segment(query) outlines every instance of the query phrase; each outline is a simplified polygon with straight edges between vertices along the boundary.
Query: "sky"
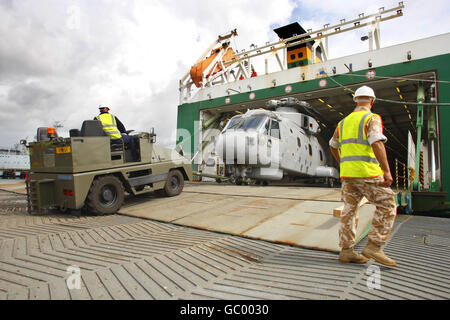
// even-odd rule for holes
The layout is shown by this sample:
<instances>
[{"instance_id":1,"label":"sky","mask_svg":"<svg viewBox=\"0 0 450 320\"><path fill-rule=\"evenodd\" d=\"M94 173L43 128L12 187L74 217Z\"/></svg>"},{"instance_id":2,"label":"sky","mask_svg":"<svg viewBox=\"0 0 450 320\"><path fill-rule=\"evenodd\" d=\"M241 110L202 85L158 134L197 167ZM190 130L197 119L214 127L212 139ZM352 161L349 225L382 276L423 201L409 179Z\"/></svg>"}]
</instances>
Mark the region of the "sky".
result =
<instances>
[{"instance_id":1,"label":"sky","mask_svg":"<svg viewBox=\"0 0 450 320\"><path fill-rule=\"evenodd\" d=\"M80 128L83 120L90 119L97 115L99 105L109 105L112 112L123 122L127 130L148 131L154 126L159 145L174 147L176 135L179 80L187 73L192 65L219 35L237 29L239 35L234 43L239 50L248 49L251 43L261 45L278 39L272 28L298 21L305 29L319 29L326 23L337 24L343 18L350 20L363 12L367 14L377 12L380 7L396 7L399 1L383 0L322 0L211 0L207 1L191 0L0 0L0 147L11 147L21 139L33 141L37 128L61 124L58 135L67 137L69 129ZM421 0L404 1L404 16L381 24L381 43L383 47L450 32L450 8L447 0L428 0L426 7ZM348 32L329 40L329 59L367 50L369 45L360 41L361 35L367 34L368 28L357 32Z\"/></svg>"}]
</instances>

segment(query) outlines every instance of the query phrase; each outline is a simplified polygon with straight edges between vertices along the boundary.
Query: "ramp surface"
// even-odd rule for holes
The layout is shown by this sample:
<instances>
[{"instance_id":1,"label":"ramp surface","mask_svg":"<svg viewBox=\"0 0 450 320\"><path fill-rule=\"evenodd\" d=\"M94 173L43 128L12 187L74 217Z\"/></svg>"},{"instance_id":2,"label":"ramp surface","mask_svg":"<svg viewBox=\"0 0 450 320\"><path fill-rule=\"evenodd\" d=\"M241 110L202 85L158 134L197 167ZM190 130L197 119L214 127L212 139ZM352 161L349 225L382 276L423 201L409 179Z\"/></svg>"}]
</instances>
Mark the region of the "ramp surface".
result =
<instances>
[{"instance_id":1,"label":"ramp surface","mask_svg":"<svg viewBox=\"0 0 450 320\"><path fill-rule=\"evenodd\" d=\"M76 216L55 211L32 216L26 213L26 196L0 190L0 300L18 299L23 300L111 300L118 299L197 300L225 299L230 300L281 300L324 299L361 300L450 299L450 271L447 264L450 259L450 219L398 215L384 251L399 263L396 268L383 267L372 260L363 265L339 263L337 254L239 237L231 235L120 215L98 216ZM68 267L80 267L80 288L68 288ZM180 318L179 308L165 310L167 319ZM379 270L380 287L372 288L374 270ZM366 243L366 238L355 247L359 253ZM279 314L271 307L271 314Z\"/></svg>"},{"instance_id":2,"label":"ramp surface","mask_svg":"<svg viewBox=\"0 0 450 320\"><path fill-rule=\"evenodd\" d=\"M26 194L26 187L24 182L22 181L18 182L4 183L0 184L0 190L23 194Z\"/></svg>"},{"instance_id":3,"label":"ramp surface","mask_svg":"<svg viewBox=\"0 0 450 320\"><path fill-rule=\"evenodd\" d=\"M120 214L160 221L207 230L231 234L251 238L315 249L337 252L341 251L338 244L339 218L333 217L333 209L341 205L340 196L340 189L309 187L275 186L242 186L196 183L191 183L186 185L182 194L173 198L156 197L152 195L143 195L130 200L119 212ZM357 240L361 240L367 232L373 216L374 206L370 205L363 205L359 211L359 223L357 231Z\"/></svg>"},{"instance_id":4,"label":"ramp surface","mask_svg":"<svg viewBox=\"0 0 450 320\"><path fill-rule=\"evenodd\" d=\"M127 197L126 203L119 212L124 215L170 223L256 239L297 246L334 252L340 252L338 241L339 219L333 216L333 209L343 204L340 200L340 189L313 187L285 186L239 186L227 184L205 183L187 183L183 192L178 196L172 198L158 197L151 193L133 197ZM367 233L373 216L374 206L367 203L359 209L359 220L356 237L359 242ZM0 184L1 190L25 194L25 186L23 182Z\"/></svg>"}]
</instances>

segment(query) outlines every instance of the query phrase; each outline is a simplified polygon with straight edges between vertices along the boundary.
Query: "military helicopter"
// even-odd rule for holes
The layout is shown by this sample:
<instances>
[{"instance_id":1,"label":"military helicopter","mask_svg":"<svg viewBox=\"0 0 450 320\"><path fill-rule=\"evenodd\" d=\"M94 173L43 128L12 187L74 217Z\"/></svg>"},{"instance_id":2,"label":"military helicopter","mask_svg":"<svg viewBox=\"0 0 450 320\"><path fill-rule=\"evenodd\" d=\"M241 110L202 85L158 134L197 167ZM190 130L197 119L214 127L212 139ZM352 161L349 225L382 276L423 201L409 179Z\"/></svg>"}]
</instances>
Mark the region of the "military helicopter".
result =
<instances>
[{"instance_id":1,"label":"military helicopter","mask_svg":"<svg viewBox=\"0 0 450 320\"><path fill-rule=\"evenodd\" d=\"M317 182L320 180L330 187L334 187L339 178L339 173L335 166L328 147L319 135L321 129L315 118L321 116L304 101L300 101L295 98L289 97L278 100L271 100L266 103L266 109L259 109L249 110L244 114L240 114L231 118L217 138L215 144L215 152L224 164L225 168L225 176L238 185L253 181L257 184L267 185L269 181L292 181L305 180Z\"/></svg>"}]
</instances>

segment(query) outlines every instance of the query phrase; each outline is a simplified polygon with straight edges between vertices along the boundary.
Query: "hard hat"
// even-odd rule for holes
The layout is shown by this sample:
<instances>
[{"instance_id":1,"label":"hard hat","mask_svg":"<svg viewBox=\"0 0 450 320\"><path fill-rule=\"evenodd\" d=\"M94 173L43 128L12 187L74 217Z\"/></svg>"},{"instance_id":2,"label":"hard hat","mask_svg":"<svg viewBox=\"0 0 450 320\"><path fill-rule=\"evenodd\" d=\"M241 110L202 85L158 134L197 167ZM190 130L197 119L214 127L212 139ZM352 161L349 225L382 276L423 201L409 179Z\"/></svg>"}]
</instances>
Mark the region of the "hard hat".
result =
<instances>
[{"instance_id":1,"label":"hard hat","mask_svg":"<svg viewBox=\"0 0 450 320\"><path fill-rule=\"evenodd\" d=\"M100 105L99 108L101 110L106 108L111 109L107 106L104 106Z\"/></svg>"},{"instance_id":2,"label":"hard hat","mask_svg":"<svg viewBox=\"0 0 450 320\"><path fill-rule=\"evenodd\" d=\"M376 98L375 94L373 90L373 89L367 86L363 86L359 88L355 91L355 93L353 99L355 102L357 97L363 97L361 96L367 97L371 97L375 102Z\"/></svg>"}]
</instances>

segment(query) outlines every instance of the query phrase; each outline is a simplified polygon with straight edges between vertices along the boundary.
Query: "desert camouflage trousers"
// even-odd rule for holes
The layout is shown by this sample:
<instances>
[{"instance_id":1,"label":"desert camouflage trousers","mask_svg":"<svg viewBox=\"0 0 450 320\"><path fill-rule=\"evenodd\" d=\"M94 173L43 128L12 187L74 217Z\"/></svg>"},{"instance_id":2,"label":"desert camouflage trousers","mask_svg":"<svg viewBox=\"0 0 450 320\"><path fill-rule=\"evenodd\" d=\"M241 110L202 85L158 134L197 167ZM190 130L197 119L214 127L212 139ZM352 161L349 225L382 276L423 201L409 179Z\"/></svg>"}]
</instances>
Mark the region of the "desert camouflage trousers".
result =
<instances>
[{"instance_id":1,"label":"desert camouflage trousers","mask_svg":"<svg viewBox=\"0 0 450 320\"><path fill-rule=\"evenodd\" d=\"M342 179L342 184L341 197L344 202L344 208L341 214L341 223L339 231L339 244L341 248L352 248L355 244L356 230L358 223L358 204L364 195L376 208L369 233L368 237L370 241L378 245L384 245L388 238L392 229L396 215L396 206L393 191L389 188L382 186L383 178L384 177L380 176L376 178L366 179Z\"/></svg>"}]
</instances>

